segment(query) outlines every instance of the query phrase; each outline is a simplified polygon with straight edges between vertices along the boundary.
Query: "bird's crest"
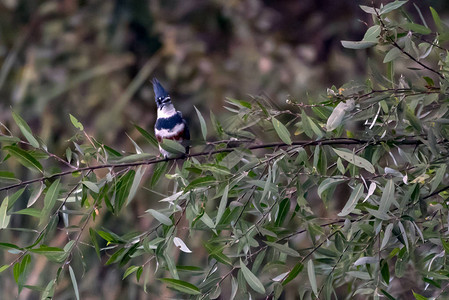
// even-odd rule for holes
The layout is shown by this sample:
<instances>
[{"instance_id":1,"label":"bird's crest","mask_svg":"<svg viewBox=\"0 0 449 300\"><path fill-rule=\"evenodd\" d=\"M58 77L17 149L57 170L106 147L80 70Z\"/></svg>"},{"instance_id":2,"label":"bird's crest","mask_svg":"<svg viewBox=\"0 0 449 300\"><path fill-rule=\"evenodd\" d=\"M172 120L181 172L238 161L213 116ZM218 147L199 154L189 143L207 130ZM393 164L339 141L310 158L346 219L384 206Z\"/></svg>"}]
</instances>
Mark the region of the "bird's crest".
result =
<instances>
[{"instance_id":1,"label":"bird's crest","mask_svg":"<svg viewBox=\"0 0 449 300\"><path fill-rule=\"evenodd\" d=\"M164 103L166 103L170 101L170 97L166 90L163 87L159 81L155 78L153 78L152 82L155 95L155 99L158 106L158 107Z\"/></svg>"}]
</instances>

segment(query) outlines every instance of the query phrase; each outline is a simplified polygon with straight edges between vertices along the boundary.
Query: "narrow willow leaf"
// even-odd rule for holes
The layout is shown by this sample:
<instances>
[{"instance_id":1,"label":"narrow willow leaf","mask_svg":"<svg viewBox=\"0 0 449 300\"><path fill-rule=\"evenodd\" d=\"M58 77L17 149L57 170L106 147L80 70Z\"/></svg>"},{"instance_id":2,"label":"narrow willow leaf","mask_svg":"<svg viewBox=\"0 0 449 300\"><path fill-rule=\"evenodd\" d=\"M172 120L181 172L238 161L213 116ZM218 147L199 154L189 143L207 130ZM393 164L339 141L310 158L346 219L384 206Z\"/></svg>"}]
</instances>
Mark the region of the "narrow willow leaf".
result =
<instances>
[{"instance_id":1,"label":"narrow willow leaf","mask_svg":"<svg viewBox=\"0 0 449 300\"><path fill-rule=\"evenodd\" d=\"M140 267L138 266L131 266L129 267L128 267L123 276L122 279L124 279L133 273L137 271Z\"/></svg>"},{"instance_id":2,"label":"narrow willow leaf","mask_svg":"<svg viewBox=\"0 0 449 300\"><path fill-rule=\"evenodd\" d=\"M98 194L99 192L99 187L95 183L88 181L82 181L82 184L87 187L87 188L93 192Z\"/></svg>"},{"instance_id":3,"label":"narrow willow leaf","mask_svg":"<svg viewBox=\"0 0 449 300\"><path fill-rule=\"evenodd\" d=\"M225 189L224 189L218 209L216 218L215 225L216 226L218 225L225 211L228 200L229 185L226 185Z\"/></svg>"},{"instance_id":4,"label":"narrow willow leaf","mask_svg":"<svg viewBox=\"0 0 449 300\"><path fill-rule=\"evenodd\" d=\"M157 148L158 146L158 142L154 135L153 134L148 132L142 128L135 124L134 125L134 126L145 139L153 146Z\"/></svg>"},{"instance_id":5,"label":"narrow willow leaf","mask_svg":"<svg viewBox=\"0 0 449 300\"><path fill-rule=\"evenodd\" d=\"M13 111L12 114L14 120L18 126L22 133L28 141L34 148L38 148L40 147L39 143L35 137L34 137L30 128L23 118L22 118L17 114Z\"/></svg>"},{"instance_id":6,"label":"narrow willow leaf","mask_svg":"<svg viewBox=\"0 0 449 300\"><path fill-rule=\"evenodd\" d=\"M388 224L386 228L385 227L384 237L383 237L381 245L380 250L383 250L384 248L388 243L390 239L392 233L393 227L393 223L389 223L391 224Z\"/></svg>"},{"instance_id":7,"label":"narrow willow leaf","mask_svg":"<svg viewBox=\"0 0 449 300\"><path fill-rule=\"evenodd\" d=\"M276 249L281 252L293 257L299 257L300 255L297 251L291 248L290 248L286 245L279 244L271 242L265 241L266 244Z\"/></svg>"},{"instance_id":8,"label":"narrow willow leaf","mask_svg":"<svg viewBox=\"0 0 449 300\"><path fill-rule=\"evenodd\" d=\"M0 171L0 182L11 183L15 183L20 182L20 179L17 179L14 174L14 173L7 171Z\"/></svg>"},{"instance_id":9,"label":"narrow willow leaf","mask_svg":"<svg viewBox=\"0 0 449 300\"><path fill-rule=\"evenodd\" d=\"M142 161L154 158L157 156L147 153L141 153L139 154L133 154L122 157L117 160L114 160L114 162L119 163L126 163L131 162Z\"/></svg>"},{"instance_id":10,"label":"narrow willow leaf","mask_svg":"<svg viewBox=\"0 0 449 300\"><path fill-rule=\"evenodd\" d=\"M16 146L5 146L3 149L7 150L10 155L18 159L21 164L28 168L32 170L37 170L43 173L43 168L41 164L30 154L26 151Z\"/></svg>"},{"instance_id":11,"label":"narrow willow leaf","mask_svg":"<svg viewBox=\"0 0 449 300\"><path fill-rule=\"evenodd\" d=\"M2 229L7 228L10 219L10 215L7 215L8 202L9 200L8 196L6 197L5 197L0 207L0 229Z\"/></svg>"},{"instance_id":12,"label":"narrow willow leaf","mask_svg":"<svg viewBox=\"0 0 449 300\"><path fill-rule=\"evenodd\" d=\"M406 231L402 223L403 222L398 222L398 226L400 230L402 237L402 238L407 249L408 252L409 250L409 245Z\"/></svg>"},{"instance_id":13,"label":"narrow willow leaf","mask_svg":"<svg viewBox=\"0 0 449 300\"><path fill-rule=\"evenodd\" d=\"M212 176L205 176L203 177L197 178L192 181L186 186L185 191L186 192L195 188L202 187L211 186L209 185L215 184L217 180Z\"/></svg>"},{"instance_id":14,"label":"narrow willow leaf","mask_svg":"<svg viewBox=\"0 0 449 300\"><path fill-rule=\"evenodd\" d=\"M115 194L116 196L114 206L116 212L119 212L125 203L129 195L129 192L131 188L135 175L136 172L133 170L129 170L128 172L121 177L118 181L115 186Z\"/></svg>"},{"instance_id":15,"label":"narrow willow leaf","mask_svg":"<svg viewBox=\"0 0 449 300\"><path fill-rule=\"evenodd\" d=\"M312 290L315 295L318 295L318 291L316 279L314 264L312 259L311 258L308 262L308 264L307 268L309 281L311 285Z\"/></svg>"},{"instance_id":16,"label":"narrow willow leaf","mask_svg":"<svg viewBox=\"0 0 449 300\"><path fill-rule=\"evenodd\" d=\"M81 131L85 130L84 129L84 127L81 122L78 121L76 117L75 117L71 114L69 114L70 119L74 127L80 130Z\"/></svg>"},{"instance_id":17,"label":"narrow willow leaf","mask_svg":"<svg viewBox=\"0 0 449 300\"><path fill-rule=\"evenodd\" d=\"M265 289L263 285L260 281L246 266L242 261L240 258L240 267L244 277L249 286L255 291L261 294L265 294Z\"/></svg>"},{"instance_id":18,"label":"narrow willow leaf","mask_svg":"<svg viewBox=\"0 0 449 300\"><path fill-rule=\"evenodd\" d=\"M94 246L96 252L99 259L101 259L100 250L100 249L96 235L95 229L89 228L89 233L92 243Z\"/></svg>"},{"instance_id":19,"label":"narrow willow leaf","mask_svg":"<svg viewBox=\"0 0 449 300\"><path fill-rule=\"evenodd\" d=\"M375 182L371 182L370 186L369 187L368 192L364 200L362 201L364 202L370 198L368 197L371 197L374 193L376 189L377 186Z\"/></svg>"},{"instance_id":20,"label":"narrow willow leaf","mask_svg":"<svg viewBox=\"0 0 449 300\"><path fill-rule=\"evenodd\" d=\"M343 102L340 102L334 109L332 113L329 117L326 124L326 130L328 131L332 131L338 127L342 122L346 113L346 108L347 104Z\"/></svg>"},{"instance_id":21,"label":"narrow willow leaf","mask_svg":"<svg viewBox=\"0 0 449 300\"><path fill-rule=\"evenodd\" d=\"M345 179L327 178L323 180L319 186L317 192L318 192L318 196L321 198L322 193L331 188L338 185L339 184L344 181L345 181Z\"/></svg>"},{"instance_id":22,"label":"narrow willow leaf","mask_svg":"<svg viewBox=\"0 0 449 300\"><path fill-rule=\"evenodd\" d=\"M145 212L149 213L157 220L161 223L165 225L170 226L173 224L171 219L162 213L157 211L153 209L150 209Z\"/></svg>"},{"instance_id":23,"label":"narrow willow leaf","mask_svg":"<svg viewBox=\"0 0 449 300\"><path fill-rule=\"evenodd\" d=\"M402 25L405 29L421 34L426 35L431 33L432 31L431 29L425 26L419 24L413 23L406 23Z\"/></svg>"},{"instance_id":24,"label":"narrow willow leaf","mask_svg":"<svg viewBox=\"0 0 449 300\"><path fill-rule=\"evenodd\" d=\"M341 43L344 48L353 49L363 49L370 48L378 44L376 43L378 42L364 41L346 41L342 40Z\"/></svg>"},{"instance_id":25,"label":"narrow willow leaf","mask_svg":"<svg viewBox=\"0 0 449 300\"><path fill-rule=\"evenodd\" d=\"M181 144L173 140L165 139L163 139L163 142L158 145L162 146L160 147L170 153L175 154L185 154L186 150Z\"/></svg>"},{"instance_id":26,"label":"narrow willow leaf","mask_svg":"<svg viewBox=\"0 0 449 300\"><path fill-rule=\"evenodd\" d=\"M78 300L80 299L79 294L78 284L77 283L75 274L70 264L69 267L69 272L72 283L74 290L76 299Z\"/></svg>"},{"instance_id":27,"label":"narrow willow leaf","mask_svg":"<svg viewBox=\"0 0 449 300\"><path fill-rule=\"evenodd\" d=\"M352 212L361 196L362 196L364 187L362 183L360 183L355 187L350 196L342 211L337 215L342 217L347 215Z\"/></svg>"},{"instance_id":28,"label":"narrow willow leaf","mask_svg":"<svg viewBox=\"0 0 449 300\"><path fill-rule=\"evenodd\" d=\"M163 256L164 258L168 269L173 278L178 279L179 281L179 276L176 268L175 263L172 257L171 257L167 252L163 254Z\"/></svg>"},{"instance_id":29,"label":"narrow willow leaf","mask_svg":"<svg viewBox=\"0 0 449 300\"><path fill-rule=\"evenodd\" d=\"M16 143L20 142L20 139L16 137L10 136L8 136L0 134L0 142L12 143Z\"/></svg>"},{"instance_id":30,"label":"narrow willow leaf","mask_svg":"<svg viewBox=\"0 0 449 300\"><path fill-rule=\"evenodd\" d=\"M224 250L225 246L214 246L213 244L209 243L205 243L204 245L210 256L217 260L219 262L227 265L232 266L232 261L229 257L224 254L223 253L223 248Z\"/></svg>"},{"instance_id":31,"label":"narrow willow leaf","mask_svg":"<svg viewBox=\"0 0 449 300\"><path fill-rule=\"evenodd\" d=\"M290 133L284 124L283 124L275 118L273 117L271 118L273 126L280 139L285 143L291 145L292 143L290 135Z\"/></svg>"},{"instance_id":32,"label":"narrow willow leaf","mask_svg":"<svg viewBox=\"0 0 449 300\"><path fill-rule=\"evenodd\" d=\"M174 236L173 241L176 247L180 249L183 252L188 253L192 253L192 252L187 246L182 239L178 238L179 237L175 237Z\"/></svg>"},{"instance_id":33,"label":"narrow willow leaf","mask_svg":"<svg viewBox=\"0 0 449 300\"><path fill-rule=\"evenodd\" d=\"M388 51L384 58L383 63L387 63L393 61L397 58L402 54L402 51L399 49L395 47L394 47Z\"/></svg>"},{"instance_id":34,"label":"narrow willow leaf","mask_svg":"<svg viewBox=\"0 0 449 300\"><path fill-rule=\"evenodd\" d=\"M439 33L443 32L443 24L436 10L432 7L430 7L430 10L435 24Z\"/></svg>"},{"instance_id":35,"label":"narrow willow leaf","mask_svg":"<svg viewBox=\"0 0 449 300\"><path fill-rule=\"evenodd\" d=\"M287 277L283 280L282 285L284 286L287 284L295 278L296 278L299 273L303 270L304 266L301 262L298 262L289 273Z\"/></svg>"},{"instance_id":36,"label":"narrow willow leaf","mask_svg":"<svg viewBox=\"0 0 449 300\"><path fill-rule=\"evenodd\" d=\"M39 209L33 208L29 207L31 208L27 208L14 212L14 214L16 214L27 215L40 218L41 214L41 210Z\"/></svg>"},{"instance_id":37,"label":"narrow willow leaf","mask_svg":"<svg viewBox=\"0 0 449 300\"><path fill-rule=\"evenodd\" d=\"M380 25L374 25L367 29L367 30L362 40L368 42L376 42L377 44L377 39L381 31L381 29Z\"/></svg>"},{"instance_id":38,"label":"narrow willow leaf","mask_svg":"<svg viewBox=\"0 0 449 300\"><path fill-rule=\"evenodd\" d=\"M27 206L28 207L32 206L35 203L42 193L42 190L43 192L45 186L43 182L41 182L38 188L34 189L28 201Z\"/></svg>"},{"instance_id":39,"label":"narrow willow leaf","mask_svg":"<svg viewBox=\"0 0 449 300\"><path fill-rule=\"evenodd\" d=\"M442 164L435 173L435 175L431 182L431 188L430 193L433 193L438 187L442 181L446 173L447 166L446 164Z\"/></svg>"},{"instance_id":40,"label":"narrow willow leaf","mask_svg":"<svg viewBox=\"0 0 449 300\"><path fill-rule=\"evenodd\" d=\"M382 8L380 10L379 15L382 15L390 12L399 8L408 2L407 0L403 1L396 0L396 1L387 4Z\"/></svg>"},{"instance_id":41,"label":"narrow willow leaf","mask_svg":"<svg viewBox=\"0 0 449 300\"><path fill-rule=\"evenodd\" d=\"M127 199L126 204L124 205L128 205L135 196L139 186L144 174L145 174L147 167L145 166L139 166L136 171Z\"/></svg>"},{"instance_id":42,"label":"narrow willow leaf","mask_svg":"<svg viewBox=\"0 0 449 300\"><path fill-rule=\"evenodd\" d=\"M169 278L161 278L157 280L159 280L165 283L169 287L176 290L186 294L193 295L200 295L201 293L199 289L194 285L185 281Z\"/></svg>"},{"instance_id":43,"label":"narrow willow leaf","mask_svg":"<svg viewBox=\"0 0 449 300\"><path fill-rule=\"evenodd\" d=\"M428 300L428 298L421 295L417 293L415 293L412 289L413 296L414 296L416 300Z\"/></svg>"},{"instance_id":44,"label":"narrow willow leaf","mask_svg":"<svg viewBox=\"0 0 449 300\"><path fill-rule=\"evenodd\" d=\"M384 213L388 212L392 203L394 199L394 194L395 190L394 183L392 179L388 180L386 185L383 191L378 211L382 213Z\"/></svg>"},{"instance_id":45,"label":"narrow willow leaf","mask_svg":"<svg viewBox=\"0 0 449 300\"><path fill-rule=\"evenodd\" d=\"M198 118L200 122L201 129L204 141L205 140L207 139L207 128L205 120L200 111L194 106L195 109L198 116Z\"/></svg>"},{"instance_id":46,"label":"narrow willow leaf","mask_svg":"<svg viewBox=\"0 0 449 300\"><path fill-rule=\"evenodd\" d=\"M157 164L153 172L153 174L150 182L150 186L153 187L157 184L161 177L166 174L167 166L168 166L168 162L164 161Z\"/></svg>"},{"instance_id":47,"label":"narrow willow leaf","mask_svg":"<svg viewBox=\"0 0 449 300\"><path fill-rule=\"evenodd\" d=\"M362 168L371 173L375 173L375 169L373 165L367 160L353 153L346 150L336 149L332 148L336 154L342 158L350 163Z\"/></svg>"},{"instance_id":48,"label":"narrow willow leaf","mask_svg":"<svg viewBox=\"0 0 449 300\"><path fill-rule=\"evenodd\" d=\"M60 188L60 179L56 179L48 189L45 196L44 201L44 207L43 207L40 220L39 225L40 226L46 222L48 222L48 215L49 217L51 211L55 204L59 194Z\"/></svg>"}]
</instances>

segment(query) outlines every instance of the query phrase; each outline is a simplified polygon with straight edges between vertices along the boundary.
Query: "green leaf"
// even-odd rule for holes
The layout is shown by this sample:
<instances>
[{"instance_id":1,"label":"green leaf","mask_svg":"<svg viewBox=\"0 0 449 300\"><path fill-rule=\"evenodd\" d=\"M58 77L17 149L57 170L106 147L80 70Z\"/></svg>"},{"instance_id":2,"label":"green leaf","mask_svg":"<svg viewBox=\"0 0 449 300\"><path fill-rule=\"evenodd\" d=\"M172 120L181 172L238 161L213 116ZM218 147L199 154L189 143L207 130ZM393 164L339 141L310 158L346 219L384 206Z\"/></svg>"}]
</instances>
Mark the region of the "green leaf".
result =
<instances>
[{"instance_id":1,"label":"green leaf","mask_svg":"<svg viewBox=\"0 0 449 300\"><path fill-rule=\"evenodd\" d=\"M82 184L87 187L87 188L93 192L98 194L99 192L99 188L95 183L88 181L82 181Z\"/></svg>"},{"instance_id":2,"label":"green leaf","mask_svg":"<svg viewBox=\"0 0 449 300\"><path fill-rule=\"evenodd\" d=\"M163 175L165 175L167 170L168 162L164 161L159 163L158 163L153 172L152 179L151 177L150 187L154 187Z\"/></svg>"},{"instance_id":3,"label":"green leaf","mask_svg":"<svg viewBox=\"0 0 449 300\"><path fill-rule=\"evenodd\" d=\"M217 261L227 265L232 266L232 260L222 252L225 246L217 246L219 247L214 246L210 243L205 243L204 245L210 256L217 260Z\"/></svg>"},{"instance_id":4,"label":"green leaf","mask_svg":"<svg viewBox=\"0 0 449 300\"><path fill-rule=\"evenodd\" d=\"M84 129L84 127L81 122L78 121L77 118L76 118L71 114L69 114L71 122L72 122L73 126L81 131L85 130Z\"/></svg>"},{"instance_id":5,"label":"green leaf","mask_svg":"<svg viewBox=\"0 0 449 300\"><path fill-rule=\"evenodd\" d=\"M185 281L169 278L161 278L157 280L159 280L165 283L169 287L176 290L186 294L193 295L200 295L201 293L199 289L194 285Z\"/></svg>"},{"instance_id":6,"label":"green leaf","mask_svg":"<svg viewBox=\"0 0 449 300\"><path fill-rule=\"evenodd\" d=\"M135 124L134 125L134 126L145 139L153 146L157 148L158 148L158 142L157 140L153 134L148 132L142 128Z\"/></svg>"},{"instance_id":7,"label":"green leaf","mask_svg":"<svg viewBox=\"0 0 449 300\"><path fill-rule=\"evenodd\" d=\"M432 31L431 29L425 26L419 24L413 23L407 23L403 24L403 27L408 30L421 34L426 35L431 33Z\"/></svg>"},{"instance_id":8,"label":"green leaf","mask_svg":"<svg viewBox=\"0 0 449 300\"><path fill-rule=\"evenodd\" d=\"M8 202L9 200L8 196L6 197L5 197L0 207L0 229L8 228L6 227L8 226L10 219L10 215L7 215Z\"/></svg>"},{"instance_id":9,"label":"green leaf","mask_svg":"<svg viewBox=\"0 0 449 300\"><path fill-rule=\"evenodd\" d=\"M345 149L340 149L340 150L332 148L336 154L342 158L350 163L363 168L367 171L371 173L375 173L375 169L373 165L367 160L359 156L358 156L351 152Z\"/></svg>"},{"instance_id":10,"label":"green leaf","mask_svg":"<svg viewBox=\"0 0 449 300\"><path fill-rule=\"evenodd\" d=\"M37 170L43 173L43 168L41 164L28 152L16 146L5 146L4 149L7 150L10 155L18 159L21 164L28 168L32 170Z\"/></svg>"},{"instance_id":11,"label":"green leaf","mask_svg":"<svg viewBox=\"0 0 449 300\"><path fill-rule=\"evenodd\" d=\"M76 279L76 277L72 268L70 264L69 267L69 272L72 283L74 290L76 299L78 300L80 299L79 294L78 285Z\"/></svg>"},{"instance_id":12,"label":"green leaf","mask_svg":"<svg viewBox=\"0 0 449 300\"><path fill-rule=\"evenodd\" d=\"M287 144L290 145L292 144L290 133L284 124L283 124L275 118L273 117L271 118L273 126L276 132L282 141Z\"/></svg>"},{"instance_id":13,"label":"green leaf","mask_svg":"<svg viewBox=\"0 0 449 300\"><path fill-rule=\"evenodd\" d=\"M414 296L416 300L427 300L428 298L421 295L417 293L416 293L412 290Z\"/></svg>"},{"instance_id":14,"label":"green leaf","mask_svg":"<svg viewBox=\"0 0 449 300\"><path fill-rule=\"evenodd\" d=\"M205 176L203 177L197 178L192 181L186 186L185 191L186 192L199 187L204 187L209 186L216 183L218 181L212 176Z\"/></svg>"},{"instance_id":15,"label":"green leaf","mask_svg":"<svg viewBox=\"0 0 449 300\"><path fill-rule=\"evenodd\" d=\"M318 196L321 198L322 193L331 188L336 186L342 182L346 180L346 179L327 178L323 180L319 186L317 192L318 192Z\"/></svg>"},{"instance_id":16,"label":"green leaf","mask_svg":"<svg viewBox=\"0 0 449 300\"><path fill-rule=\"evenodd\" d=\"M342 217L347 215L353 211L359 199L362 197L364 188L362 182L355 187L350 196L347 202L342 210L338 215L338 216Z\"/></svg>"},{"instance_id":17,"label":"green leaf","mask_svg":"<svg viewBox=\"0 0 449 300\"><path fill-rule=\"evenodd\" d=\"M218 225L225 211L228 199L229 185L226 185L226 186L223 192L218 209L216 218L215 225L216 226Z\"/></svg>"},{"instance_id":18,"label":"green leaf","mask_svg":"<svg viewBox=\"0 0 449 300\"><path fill-rule=\"evenodd\" d=\"M0 132L0 142L12 143L16 143L20 142L20 139L16 137L3 135Z\"/></svg>"},{"instance_id":19,"label":"green leaf","mask_svg":"<svg viewBox=\"0 0 449 300\"><path fill-rule=\"evenodd\" d=\"M50 247L45 245L41 245L39 248L29 249L29 251L38 254L43 255L49 260L53 262L62 262L67 256L67 254L63 249L55 247Z\"/></svg>"},{"instance_id":20,"label":"green leaf","mask_svg":"<svg viewBox=\"0 0 449 300\"><path fill-rule=\"evenodd\" d=\"M442 164L435 173L434 177L431 182L431 188L430 193L433 193L438 187L442 181L446 173L447 166L446 164Z\"/></svg>"},{"instance_id":21,"label":"green leaf","mask_svg":"<svg viewBox=\"0 0 449 300\"><path fill-rule=\"evenodd\" d=\"M393 202L394 198L395 187L392 179L391 179L389 180L388 180L386 185L383 191L378 211L382 213L384 213L388 212L392 202Z\"/></svg>"},{"instance_id":22,"label":"green leaf","mask_svg":"<svg viewBox=\"0 0 449 300\"><path fill-rule=\"evenodd\" d=\"M8 206L8 212L10 211L15 203L23 193L25 191L25 187L21 189L16 191L14 194L9 197Z\"/></svg>"},{"instance_id":23,"label":"green leaf","mask_svg":"<svg viewBox=\"0 0 449 300\"><path fill-rule=\"evenodd\" d=\"M140 166L139 166L136 171L131 187L129 191L126 203L127 206L135 196L136 193L139 187L140 183L147 168L148 167Z\"/></svg>"},{"instance_id":24,"label":"green leaf","mask_svg":"<svg viewBox=\"0 0 449 300\"><path fill-rule=\"evenodd\" d=\"M165 139L163 139L162 143L159 144L161 147L163 149L170 153L175 154L185 154L186 150L184 146L183 146L179 143L173 140Z\"/></svg>"},{"instance_id":25,"label":"green leaf","mask_svg":"<svg viewBox=\"0 0 449 300\"><path fill-rule=\"evenodd\" d=\"M92 243L94 246L96 252L99 259L101 259L100 250L100 249L96 235L95 230L91 228L89 228L89 233Z\"/></svg>"},{"instance_id":26,"label":"green leaf","mask_svg":"<svg viewBox=\"0 0 449 300\"><path fill-rule=\"evenodd\" d=\"M343 41L342 39L341 43L344 48L353 49L363 49L370 48L378 44L376 43L378 42L366 41Z\"/></svg>"},{"instance_id":27,"label":"green leaf","mask_svg":"<svg viewBox=\"0 0 449 300\"><path fill-rule=\"evenodd\" d=\"M265 289L263 285L260 281L246 266L242 261L240 258L240 267L244 277L249 286L255 291L261 294L265 294Z\"/></svg>"},{"instance_id":28,"label":"green leaf","mask_svg":"<svg viewBox=\"0 0 449 300\"><path fill-rule=\"evenodd\" d=\"M297 251L293 249L288 247L288 246L271 242L265 241L266 244L280 251L281 252L293 257L299 257L300 255Z\"/></svg>"},{"instance_id":29,"label":"green leaf","mask_svg":"<svg viewBox=\"0 0 449 300\"><path fill-rule=\"evenodd\" d=\"M124 279L130 275L131 274L137 271L140 267L141 266L132 266L128 267L123 276L122 279Z\"/></svg>"},{"instance_id":30,"label":"green leaf","mask_svg":"<svg viewBox=\"0 0 449 300\"><path fill-rule=\"evenodd\" d=\"M311 258L308 262L308 264L307 268L309 281L311 285L313 293L317 296L318 295L318 291L316 279L314 264L312 259Z\"/></svg>"},{"instance_id":31,"label":"green leaf","mask_svg":"<svg viewBox=\"0 0 449 300\"><path fill-rule=\"evenodd\" d=\"M438 32L442 33L444 28L440 18L437 12L434 8L430 7L430 10L435 24L437 28Z\"/></svg>"},{"instance_id":32,"label":"green leaf","mask_svg":"<svg viewBox=\"0 0 449 300\"><path fill-rule=\"evenodd\" d=\"M298 262L289 273L285 278L282 283L283 287L284 286L294 279L295 278L296 278L299 273L303 270L304 266L301 262Z\"/></svg>"},{"instance_id":33,"label":"green leaf","mask_svg":"<svg viewBox=\"0 0 449 300\"><path fill-rule=\"evenodd\" d=\"M403 52L399 49L395 47L394 47L388 51L384 58L383 63L387 63L392 61L399 57L402 53Z\"/></svg>"},{"instance_id":34,"label":"green leaf","mask_svg":"<svg viewBox=\"0 0 449 300\"><path fill-rule=\"evenodd\" d=\"M200 111L194 106L195 109L198 116L198 118L200 122L201 129L204 141L205 140L207 139L207 128L205 120L202 115Z\"/></svg>"},{"instance_id":35,"label":"green leaf","mask_svg":"<svg viewBox=\"0 0 449 300\"><path fill-rule=\"evenodd\" d=\"M377 43L378 37L380 35L381 29L380 25L373 25L367 30L362 40L362 41L369 42L373 42Z\"/></svg>"},{"instance_id":36,"label":"green leaf","mask_svg":"<svg viewBox=\"0 0 449 300\"><path fill-rule=\"evenodd\" d=\"M27 208L14 212L14 214L16 214L27 215L40 218L41 214L41 210L40 209L32 208Z\"/></svg>"},{"instance_id":37,"label":"green leaf","mask_svg":"<svg viewBox=\"0 0 449 300\"><path fill-rule=\"evenodd\" d=\"M334 109L328 119L326 124L326 128L327 132L332 131L338 127L342 122L346 113L347 108L347 104L343 102L340 102Z\"/></svg>"},{"instance_id":38,"label":"green leaf","mask_svg":"<svg viewBox=\"0 0 449 300\"><path fill-rule=\"evenodd\" d=\"M13 111L12 114L14 120L18 126L22 133L28 141L34 148L38 148L40 147L39 143L35 137L33 135L31 130L29 126L25 121L24 119L23 119L17 114Z\"/></svg>"},{"instance_id":39,"label":"green leaf","mask_svg":"<svg viewBox=\"0 0 449 300\"><path fill-rule=\"evenodd\" d=\"M51 185L48 189L45 196L44 201L44 206L42 210L39 226L43 224L48 221L48 215L49 217L51 211L55 204L59 194L60 188L60 179L56 179Z\"/></svg>"},{"instance_id":40,"label":"green leaf","mask_svg":"<svg viewBox=\"0 0 449 300\"><path fill-rule=\"evenodd\" d=\"M379 15L382 15L390 12L399 8L409 1L399 1L397 0L393 2L387 4L380 10Z\"/></svg>"},{"instance_id":41,"label":"green leaf","mask_svg":"<svg viewBox=\"0 0 449 300\"><path fill-rule=\"evenodd\" d=\"M115 186L115 201L114 205L115 211L116 213L120 211L123 206L128 198L129 194L134 178L136 172L133 170L129 170L127 173L122 176L121 177L118 181Z\"/></svg>"},{"instance_id":42,"label":"green leaf","mask_svg":"<svg viewBox=\"0 0 449 300\"><path fill-rule=\"evenodd\" d=\"M15 183L20 182L20 179L17 179L14 174L14 173L7 171L0 171L0 182L11 183Z\"/></svg>"},{"instance_id":43,"label":"green leaf","mask_svg":"<svg viewBox=\"0 0 449 300\"><path fill-rule=\"evenodd\" d=\"M171 219L162 213L153 209L150 209L145 212L149 213L157 220L161 223L165 225L170 226L173 224Z\"/></svg>"}]
</instances>

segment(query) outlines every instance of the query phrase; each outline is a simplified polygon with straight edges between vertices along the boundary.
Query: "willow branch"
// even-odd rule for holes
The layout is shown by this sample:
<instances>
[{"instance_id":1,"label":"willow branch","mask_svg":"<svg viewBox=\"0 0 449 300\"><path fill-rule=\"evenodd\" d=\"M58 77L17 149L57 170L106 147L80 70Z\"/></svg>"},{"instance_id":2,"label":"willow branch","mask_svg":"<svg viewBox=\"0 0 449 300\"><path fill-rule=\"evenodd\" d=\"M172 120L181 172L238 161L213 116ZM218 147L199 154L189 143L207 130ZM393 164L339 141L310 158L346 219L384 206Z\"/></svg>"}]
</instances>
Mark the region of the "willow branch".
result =
<instances>
[{"instance_id":1,"label":"willow branch","mask_svg":"<svg viewBox=\"0 0 449 300\"><path fill-rule=\"evenodd\" d=\"M212 151L207 151L195 153L169 158L160 158L143 161L132 162L128 163L113 163L82 167L61 172L50 175L32 179L0 188L0 192L24 186L35 183L53 179L69 175L75 172L93 171L94 170L109 168L125 168L156 164L162 162L181 160L185 158L207 156L222 153L231 152L238 148L225 148ZM328 145L332 146L339 145L359 145L363 144L376 145L383 143L392 143L396 145L421 145L422 141L415 139L389 140L370 141L364 140L345 138L331 138L333 139L328 139L312 141L295 141L291 144L281 143L273 143L253 145L243 148L244 149L253 150L277 147L277 148L281 147L300 146L304 147L321 145Z\"/></svg>"}]
</instances>

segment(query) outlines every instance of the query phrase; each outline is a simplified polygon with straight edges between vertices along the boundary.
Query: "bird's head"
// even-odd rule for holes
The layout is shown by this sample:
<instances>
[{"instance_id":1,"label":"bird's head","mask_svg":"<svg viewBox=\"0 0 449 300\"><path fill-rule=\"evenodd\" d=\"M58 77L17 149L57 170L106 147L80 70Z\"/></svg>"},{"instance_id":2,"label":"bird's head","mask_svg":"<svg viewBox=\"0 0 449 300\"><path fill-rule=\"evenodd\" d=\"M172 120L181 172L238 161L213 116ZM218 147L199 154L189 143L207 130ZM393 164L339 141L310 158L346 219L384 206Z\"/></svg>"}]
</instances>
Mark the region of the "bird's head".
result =
<instances>
[{"instance_id":1,"label":"bird's head","mask_svg":"<svg viewBox=\"0 0 449 300\"><path fill-rule=\"evenodd\" d=\"M155 95L155 100L158 108L161 108L166 105L171 104L171 100L169 95L167 92L156 78L153 78L152 82Z\"/></svg>"}]
</instances>

